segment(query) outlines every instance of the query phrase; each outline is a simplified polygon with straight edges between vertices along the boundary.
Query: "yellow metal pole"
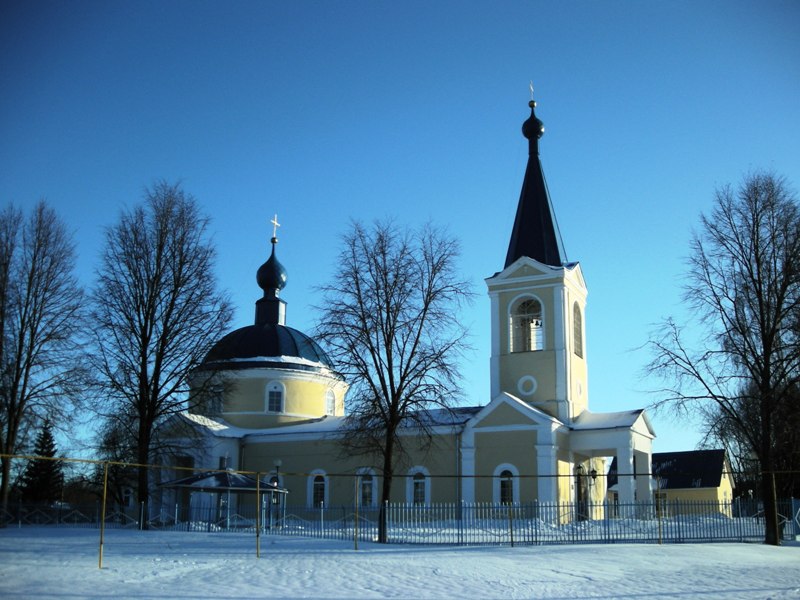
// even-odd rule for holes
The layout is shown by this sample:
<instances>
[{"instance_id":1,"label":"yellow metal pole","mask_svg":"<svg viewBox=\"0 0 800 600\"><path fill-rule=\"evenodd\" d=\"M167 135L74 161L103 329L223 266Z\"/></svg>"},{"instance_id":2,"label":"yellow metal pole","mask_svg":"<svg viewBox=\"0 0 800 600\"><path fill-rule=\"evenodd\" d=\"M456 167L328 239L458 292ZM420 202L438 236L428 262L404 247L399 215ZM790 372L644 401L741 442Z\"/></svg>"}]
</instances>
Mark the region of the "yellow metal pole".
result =
<instances>
[{"instance_id":1,"label":"yellow metal pole","mask_svg":"<svg viewBox=\"0 0 800 600\"><path fill-rule=\"evenodd\" d=\"M359 508L359 480L360 478L357 474L354 479L354 485L355 489L354 498L355 513L354 518L354 550L358 551L358 530Z\"/></svg>"},{"instance_id":2,"label":"yellow metal pole","mask_svg":"<svg viewBox=\"0 0 800 600\"><path fill-rule=\"evenodd\" d=\"M255 505L256 513L256 554L257 558L260 558L260 533L261 523L260 518L261 506L260 483L260 472L256 472L256 507Z\"/></svg>"},{"instance_id":3,"label":"yellow metal pole","mask_svg":"<svg viewBox=\"0 0 800 600\"><path fill-rule=\"evenodd\" d=\"M99 561L98 568L102 569L103 558L104 540L105 519L107 491L108 467L108 462L104 462L103 492L101 514L100 531L99 554Z\"/></svg>"}]
</instances>

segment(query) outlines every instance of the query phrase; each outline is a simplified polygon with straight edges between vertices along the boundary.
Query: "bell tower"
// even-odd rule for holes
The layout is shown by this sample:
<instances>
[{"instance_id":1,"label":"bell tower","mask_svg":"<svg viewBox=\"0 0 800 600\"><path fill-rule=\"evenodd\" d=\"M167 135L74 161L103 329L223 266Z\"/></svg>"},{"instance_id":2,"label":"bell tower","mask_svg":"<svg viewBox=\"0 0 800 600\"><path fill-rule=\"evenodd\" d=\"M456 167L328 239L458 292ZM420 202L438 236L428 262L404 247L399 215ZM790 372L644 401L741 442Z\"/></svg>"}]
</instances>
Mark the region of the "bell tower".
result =
<instances>
[{"instance_id":1,"label":"bell tower","mask_svg":"<svg viewBox=\"0 0 800 600\"><path fill-rule=\"evenodd\" d=\"M546 184L539 155L539 142L544 132L544 124L535 115L536 101L530 100L531 115L522 125L523 136L528 140L529 156L509 245L503 270L486 279L491 303L491 398L504 391L568 424L588 406L585 330L585 307L587 291L579 263L568 262Z\"/></svg>"}]
</instances>

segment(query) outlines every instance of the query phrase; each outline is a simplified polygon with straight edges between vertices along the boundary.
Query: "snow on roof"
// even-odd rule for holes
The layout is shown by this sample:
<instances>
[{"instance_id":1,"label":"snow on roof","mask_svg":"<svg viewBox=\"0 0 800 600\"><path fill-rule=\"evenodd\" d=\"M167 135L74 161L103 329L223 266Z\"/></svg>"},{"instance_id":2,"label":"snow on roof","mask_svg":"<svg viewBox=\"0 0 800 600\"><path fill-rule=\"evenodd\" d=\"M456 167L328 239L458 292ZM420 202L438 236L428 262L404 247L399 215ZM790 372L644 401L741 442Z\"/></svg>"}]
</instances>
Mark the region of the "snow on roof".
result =
<instances>
[{"instance_id":1,"label":"snow on roof","mask_svg":"<svg viewBox=\"0 0 800 600\"><path fill-rule=\"evenodd\" d=\"M217 419L197 414L186 412L181 412L180 416L191 423L202 427L214 436L221 437L228 437L237 438L242 437L253 430L233 426L221 419Z\"/></svg>"},{"instance_id":2,"label":"snow on roof","mask_svg":"<svg viewBox=\"0 0 800 600\"><path fill-rule=\"evenodd\" d=\"M337 431L341 428L344 421L344 417L327 416L293 425L282 425L278 427L260 428L246 428L233 426L221 419L184 412L181 416L192 423L204 428L214 436L221 437L239 438L268 435L324 433L332 433Z\"/></svg>"},{"instance_id":3,"label":"snow on roof","mask_svg":"<svg viewBox=\"0 0 800 600\"><path fill-rule=\"evenodd\" d=\"M462 425L468 421L484 407L481 406L441 408L419 411L421 416L418 420L430 426ZM413 427L415 424L408 423L407 427Z\"/></svg>"},{"instance_id":4,"label":"snow on roof","mask_svg":"<svg viewBox=\"0 0 800 600\"><path fill-rule=\"evenodd\" d=\"M345 416L326 416L292 425L288 424L277 427L261 428L243 428L230 425L222 419L184 412L180 415L189 422L204 428L212 435L219 437L240 438L265 436L337 433L345 427ZM420 420L431 426L454 426L464 424L482 408L480 407L457 407L450 409L435 409L423 412L425 418ZM409 422L408 427L416 426Z\"/></svg>"},{"instance_id":5,"label":"snow on roof","mask_svg":"<svg viewBox=\"0 0 800 600\"><path fill-rule=\"evenodd\" d=\"M604 429L625 428L630 428L643 413L643 408L630 411L613 412L603 413L594 413L588 410L584 410L572 423L571 429L576 430Z\"/></svg>"},{"instance_id":6,"label":"snow on roof","mask_svg":"<svg viewBox=\"0 0 800 600\"><path fill-rule=\"evenodd\" d=\"M237 358L237 357L226 359L226 362L236 363L237 362L243 362L247 363L254 362L279 363L298 364L317 367L322 366L327 366L324 363L297 356L258 356L242 358Z\"/></svg>"}]
</instances>

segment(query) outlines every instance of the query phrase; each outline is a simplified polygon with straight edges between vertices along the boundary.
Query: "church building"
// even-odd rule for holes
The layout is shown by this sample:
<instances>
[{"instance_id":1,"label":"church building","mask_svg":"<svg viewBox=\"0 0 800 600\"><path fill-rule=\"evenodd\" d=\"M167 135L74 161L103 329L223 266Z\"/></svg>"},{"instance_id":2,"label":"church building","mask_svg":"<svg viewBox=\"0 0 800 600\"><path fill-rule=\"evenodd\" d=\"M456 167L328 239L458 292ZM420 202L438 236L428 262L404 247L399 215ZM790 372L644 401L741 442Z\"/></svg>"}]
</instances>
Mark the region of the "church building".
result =
<instances>
[{"instance_id":1,"label":"church building","mask_svg":"<svg viewBox=\"0 0 800 600\"><path fill-rule=\"evenodd\" d=\"M618 472L617 493L620 503L649 500L653 430L643 409L612 413L590 412L585 317L587 290L580 264L567 261L540 162L539 145L544 129L530 101L531 114L521 127L530 152L503 270L486 279L491 307L490 397L476 405L428 412L434 435L432 445L421 444L412 428L406 430L409 451L395 470L392 501L422 504L462 502L587 502L599 505L606 496L606 459L615 456ZM281 296L287 282L287 271L276 257L277 238L273 232L271 255L256 273L263 296L256 301L254 324L229 333L213 347L197 370L197 377L214 379L213 390L198 407L175 418L194 430L182 464L202 468L226 467L259 472L289 490L289 505L323 506L354 504L356 492L360 505L375 506L379 503L380 461L346 455L342 442L346 417L347 383L319 345L310 337L286 324L286 302ZM354 492L354 475L359 475L358 491Z\"/></svg>"}]
</instances>

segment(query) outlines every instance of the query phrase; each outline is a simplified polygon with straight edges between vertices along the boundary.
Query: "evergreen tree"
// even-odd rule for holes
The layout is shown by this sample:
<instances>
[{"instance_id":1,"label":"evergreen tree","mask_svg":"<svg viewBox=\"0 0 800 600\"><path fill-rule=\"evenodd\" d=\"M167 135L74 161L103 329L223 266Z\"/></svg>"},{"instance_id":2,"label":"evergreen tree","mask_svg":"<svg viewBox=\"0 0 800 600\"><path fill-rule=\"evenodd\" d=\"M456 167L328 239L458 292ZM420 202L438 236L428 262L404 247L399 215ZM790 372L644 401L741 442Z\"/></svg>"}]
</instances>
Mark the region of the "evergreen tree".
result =
<instances>
[{"instance_id":1,"label":"evergreen tree","mask_svg":"<svg viewBox=\"0 0 800 600\"><path fill-rule=\"evenodd\" d=\"M64 481L63 466L61 462L56 460L40 460L29 461L22 476L20 489L22 502L49 504L60 499ZM51 423L47 420L40 431L35 443L34 455L49 458L56 458L57 450L53 435Z\"/></svg>"}]
</instances>

